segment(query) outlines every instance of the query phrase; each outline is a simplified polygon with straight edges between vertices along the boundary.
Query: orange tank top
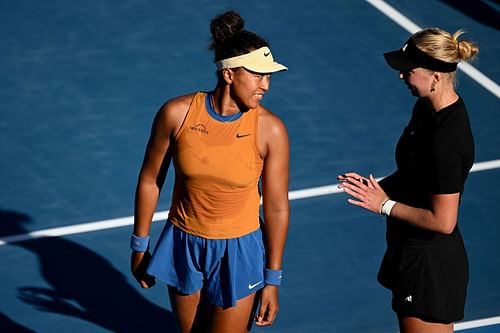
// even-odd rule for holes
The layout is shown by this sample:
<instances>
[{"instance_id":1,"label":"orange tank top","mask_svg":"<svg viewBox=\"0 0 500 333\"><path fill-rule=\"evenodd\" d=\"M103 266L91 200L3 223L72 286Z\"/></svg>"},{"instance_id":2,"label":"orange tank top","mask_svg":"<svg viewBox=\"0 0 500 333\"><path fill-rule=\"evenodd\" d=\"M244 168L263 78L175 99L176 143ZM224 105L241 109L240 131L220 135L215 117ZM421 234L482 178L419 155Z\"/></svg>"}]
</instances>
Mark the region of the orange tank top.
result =
<instances>
[{"instance_id":1,"label":"orange tank top","mask_svg":"<svg viewBox=\"0 0 500 333\"><path fill-rule=\"evenodd\" d=\"M169 220L185 232L209 239L226 239L242 236L259 229L259 215L260 197L258 185L263 165L257 146L258 126L258 108L231 116L221 116L213 110L208 93L200 92L195 95L182 125L175 139L175 147L173 155L173 161L175 168L175 181L171 207L169 213Z\"/></svg>"}]
</instances>

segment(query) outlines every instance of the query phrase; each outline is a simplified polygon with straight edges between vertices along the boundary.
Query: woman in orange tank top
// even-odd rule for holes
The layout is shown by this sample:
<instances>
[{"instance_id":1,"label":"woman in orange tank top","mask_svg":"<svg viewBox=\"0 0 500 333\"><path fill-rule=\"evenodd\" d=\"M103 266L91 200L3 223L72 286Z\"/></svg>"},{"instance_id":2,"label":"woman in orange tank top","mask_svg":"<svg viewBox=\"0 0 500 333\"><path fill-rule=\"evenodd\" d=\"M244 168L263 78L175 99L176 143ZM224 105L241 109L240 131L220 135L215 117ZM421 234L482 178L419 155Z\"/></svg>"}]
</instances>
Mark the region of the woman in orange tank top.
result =
<instances>
[{"instance_id":1,"label":"woman in orange tank top","mask_svg":"<svg viewBox=\"0 0 500 333\"><path fill-rule=\"evenodd\" d=\"M198 92L174 98L166 102L156 115L140 172L136 191L134 228L131 240L131 269L134 276L143 288L150 288L158 278L168 285L171 306L175 316L179 332L247 332L253 322L260 326L272 325L278 312L278 287L281 281L283 255L289 220L288 186L289 164L289 144L286 128L282 121L260 103L268 91L272 73L288 69L274 60L267 42L254 33L244 29L244 21L237 12L228 11L211 20L212 42L210 46L214 52L218 78L216 87L211 93ZM151 223L170 162L174 165L175 181L169 218L151 256L148 250ZM263 216L259 217L260 201L263 206Z\"/></svg>"}]
</instances>

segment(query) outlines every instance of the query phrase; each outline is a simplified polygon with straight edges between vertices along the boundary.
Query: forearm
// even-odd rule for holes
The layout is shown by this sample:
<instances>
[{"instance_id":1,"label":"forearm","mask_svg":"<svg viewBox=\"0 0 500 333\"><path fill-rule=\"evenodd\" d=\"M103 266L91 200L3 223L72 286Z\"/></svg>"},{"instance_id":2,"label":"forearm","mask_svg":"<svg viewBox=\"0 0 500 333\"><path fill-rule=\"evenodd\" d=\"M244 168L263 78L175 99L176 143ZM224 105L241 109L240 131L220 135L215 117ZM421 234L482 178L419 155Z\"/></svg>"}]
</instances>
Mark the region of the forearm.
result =
<instances>
[{"instance_id":1,"label":"forearm","mask_svg":"<svg viewBox=\"0 0 500 333\"><path fill-rule=\"evenodd\" d=\"M413 207L397 202L394 206L391 212L390 216L404 222L421 228L435 231L439 231L436 225L436 222L432 212L426 209L417 208Z\"/></svg>"},{"instance_id":2,"label":"forearm","mask_svg":"<svg viewBox=\"0 0 500 333\"><path fill-rule=\"evenodd\" d=\"M139 180L136 191L135 201L134 224L134 234L141 237L149 236L150 228L153 216L156 209L159 197L160 191L159 187L154 183Z\"/></svg>"},{"instance_id":3,"label":"forearm","mask_svg":"<svg viewBox=\"0 0 500 333\"><path fill-rule=\"evenodd\" d=\"M400 202L393 202L390 198L371 174L368 178L364 178L368 183L362 183L363 177L356 173L346 173L338 177L342 184L338 186L355 199L349 198L348 202L354 205L362 207L373 212L388 215L404 223L408 223L417 227L446 234L453 232L457 222L460 193L442 194L430 194L430 205L429 209L418 208L409 206Z\"/></svg>"},{"instance_id":4,"label":"forearm","mask_svg":"<svg viewBox=\"0 0 500 333\"><path fill-rule=\"evenodd\" d=\"M264 210L264 220L265 222L263 228L264 239L266 251L266 268L276 270L280 270L282 266L282 262L285 246L288 229L289 219L289 209L287 205L280 210L271 212Z\"/></svg>"},{"instance_id":5,"label":"forearm","mask_svg":"<svg viewBox=\"0 0 500 333\"><path fill-rule=\"evenodd\" d=\"M439 212L435 212L431 209L416 208L397 202L391 210L390 216L409 224L421 228L445 234L451 233L455 227L457 218L452 209L448 210L448 214L439 214Z\"/></svg>"}]
</instances>

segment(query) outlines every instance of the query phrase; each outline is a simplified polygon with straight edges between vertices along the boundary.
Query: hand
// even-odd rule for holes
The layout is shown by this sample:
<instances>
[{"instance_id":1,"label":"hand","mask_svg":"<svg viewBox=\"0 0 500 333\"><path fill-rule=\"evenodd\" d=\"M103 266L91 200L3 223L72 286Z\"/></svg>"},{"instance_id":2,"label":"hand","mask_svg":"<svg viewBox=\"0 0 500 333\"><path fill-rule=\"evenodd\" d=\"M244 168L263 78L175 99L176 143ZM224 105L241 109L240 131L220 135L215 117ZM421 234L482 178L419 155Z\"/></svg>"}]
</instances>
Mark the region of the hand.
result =
<instances>
[{"instance_id":1,"label":"hand","mask_svg":"<svg viewBox=\"0 0 500 333\"><path fill-rule=\"evenodd\" d=\"M356 173L345 173L347 174L342 174L337 176L337 179L341 181L345 181L356 180L363 183L364 185L368 186L369 183L367 178L363 177Z\"/></svg>"},{"instance_id":2,"label":"hand","mask_svg":"<svg viewBox=\"0 0 500 333\"><path fill-rule=\"evenodd\" d=\"M133 251L131 257L131 270L134 277L138 281L142 288L149 288L155 285L155 279L153 276L146 274L146 269L148 265L152 255L148 252L139 252Z\"/></svg>"},{"instance_id":3,"label":"hand","mask_svg":"<svg viewBox=\"0 0 500 333\"><path fill-rule=\"evenodd\" d=\"M375 178L371 175L367 178L363 177L356 173L347 173L338 176L337 179L341 181L341 185L337 186L345 192L358 200L348 199L348 202L354 205L362 207L372 212L380 214L381 207L383 202L388 199L388 196L380 186Z\"/></svg>"},{"instance_id":4,"label":"hand","mask_svg":"<svg viewBox=\"0 0 500 333\"><path fill-rule=\"evenodd\" d=\"M279 310L278 297L278 286L270 285L266 285L262 290L260 297L260 307L255 319L256 325L261 326L271 326L276 317Z\"/></svg>"}]
</instances>

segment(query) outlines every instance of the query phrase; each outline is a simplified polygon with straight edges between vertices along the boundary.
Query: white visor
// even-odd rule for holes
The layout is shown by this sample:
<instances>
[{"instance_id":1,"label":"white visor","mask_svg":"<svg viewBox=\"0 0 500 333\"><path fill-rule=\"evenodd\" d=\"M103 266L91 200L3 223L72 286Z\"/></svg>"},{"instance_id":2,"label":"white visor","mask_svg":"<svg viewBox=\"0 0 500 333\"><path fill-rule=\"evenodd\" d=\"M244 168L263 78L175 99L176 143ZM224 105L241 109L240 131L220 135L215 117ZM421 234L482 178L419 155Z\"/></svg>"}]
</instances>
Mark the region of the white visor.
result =
<instances>
[{"instance_id":1,"label":"white visor","mask_svg":"<svg viewBox=\"0 0 500 333\"><path fill-rule=\"evenodd\" d=\"M226 68L232 68L243 67L253 72L260 73L270 73L287 70L288 68L274 61L273 57L269 48L267 47L263 47L249 53L221 60L216 62L217 67L218 71Z\"/></svg>"}]
</instances>

